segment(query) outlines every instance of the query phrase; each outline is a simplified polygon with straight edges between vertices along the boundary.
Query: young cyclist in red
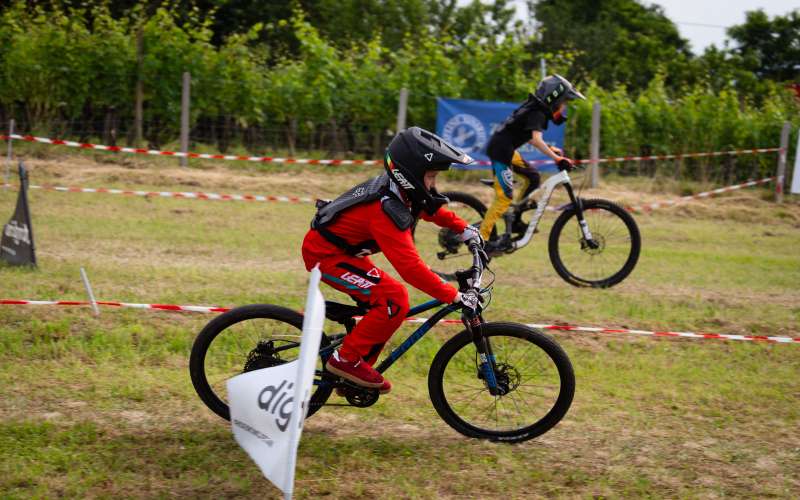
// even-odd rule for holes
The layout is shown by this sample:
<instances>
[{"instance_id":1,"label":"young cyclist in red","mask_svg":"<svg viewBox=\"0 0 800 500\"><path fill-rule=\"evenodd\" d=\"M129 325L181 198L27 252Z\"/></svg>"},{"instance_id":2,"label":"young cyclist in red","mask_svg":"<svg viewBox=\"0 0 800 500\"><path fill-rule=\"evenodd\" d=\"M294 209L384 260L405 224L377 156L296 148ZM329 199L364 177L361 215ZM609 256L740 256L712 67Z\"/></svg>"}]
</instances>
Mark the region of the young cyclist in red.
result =
<instances>
[{"instance_id":1,"label":"young cyclist in red","mask_svg":"<svg viewBox=\"0 0 800 500\"><path fill-rule=\"evenodd\" d=\"M384 160L386 173L352 188L335 200L320 207L303 242L302 253L306 268L310 270L319 263L323 281L369 307L369 311L344 340L342 345L327 361L326 370L359 385L377 389L382 393L390 392L391 383L372 367L384 345L401 324L409 309L408 293L404 285L387 274L370 260L369 254L382 252L406 282L444 303L462 302L474 308L478 300L476 292L459 293L457 289L441 280L421 259L414 244L411 232L419 217L460 234L463 241L480 238L478 231L444 207L448 200L434 189L437 172L449 169L451 163L471 163L471 158L436 135L414 126L399 133L388 146Z\"/></svg>"}]
</instances>

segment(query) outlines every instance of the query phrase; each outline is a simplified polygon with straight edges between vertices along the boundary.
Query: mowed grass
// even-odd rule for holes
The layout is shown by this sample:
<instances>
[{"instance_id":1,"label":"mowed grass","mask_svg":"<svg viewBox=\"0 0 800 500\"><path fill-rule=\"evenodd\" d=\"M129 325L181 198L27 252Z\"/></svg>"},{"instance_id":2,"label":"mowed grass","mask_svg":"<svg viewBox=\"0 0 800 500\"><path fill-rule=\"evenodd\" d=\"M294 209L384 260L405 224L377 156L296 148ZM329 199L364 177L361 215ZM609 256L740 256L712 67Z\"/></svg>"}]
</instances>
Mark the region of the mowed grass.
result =
<instances>
[{"instance_id":1,"label":"mowed grass","mask_svg":"<svg viewBox=\"0 0 800 500\"><path fill-rule=\"evenodd\" d=\"M299 450L296 491L297 497L550 497L554 496L795 497L800 489L800 380L800 345L564 333L552 334L568 353L576 370L577 388L572 409L557 427L534 441L510 446L466 439L442 423L427 396L427 369L436 350L459 328L440 325L388 372L396 389L369 409L326 407L308 421ZM211 315L104 309L97 318L86 308L0 306L0 496L280 497L233 439L228 425L204 407L191 387L187 366L192 340ZM638 216L644 246L638 267L625 282L609 290L578 290L559 280L548 260L546 245L551 213L529 247L492 263L498 279L487 319L493 320L800 337L800 206L796 198L781 206L772 204L764 190L752 190ZM78 268L85 266L99 300L229 306L266 301L301 309L308 278L298 252L314 208L310 204L222 202L29 191L39 263L37 271L0 266L0 297L28 299L85 299ZM285 167L293 173L201 165L188 169L137 162L120 165L67 157L58 161L30 160L32 184L332 197L376 170ZM632 205L641 199L622 182L614 181L588 196L605 196ZM444 178L440 189L464 189L488 201L490 192L471 182ZM0 190L0 214L5 219L13 210L16 192ZM332 289L322 288L327 299L347 300ZM393 341L400 341L414 329L404 326ZM648 200L672 196L644 193ZM426 298L412 290L413 303Z\"/></svg>"}]
</instances>

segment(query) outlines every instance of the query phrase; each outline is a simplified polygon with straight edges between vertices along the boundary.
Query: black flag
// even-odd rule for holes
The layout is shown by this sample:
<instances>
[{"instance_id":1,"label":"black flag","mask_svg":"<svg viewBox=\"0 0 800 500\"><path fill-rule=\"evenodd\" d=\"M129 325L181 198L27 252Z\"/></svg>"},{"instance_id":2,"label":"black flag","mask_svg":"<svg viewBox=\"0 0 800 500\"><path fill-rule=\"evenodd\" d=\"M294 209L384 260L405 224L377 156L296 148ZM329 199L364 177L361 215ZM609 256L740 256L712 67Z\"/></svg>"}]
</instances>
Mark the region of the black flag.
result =
<instances>
[{"instance_id":1,"label":"black flag","mask_svg":"<svg viewBox=\"0 0 800 500\"><path fill-rule=\"evenodd\" d=\"M36 262L33 235L30 214L27 197L28 181L26 170L21 160L19 164L20 188L15 212L10 221L3 228L2 236L0 240L0 258L14 265L29 265L36 266Z\"/></svg>"}]
</instances>

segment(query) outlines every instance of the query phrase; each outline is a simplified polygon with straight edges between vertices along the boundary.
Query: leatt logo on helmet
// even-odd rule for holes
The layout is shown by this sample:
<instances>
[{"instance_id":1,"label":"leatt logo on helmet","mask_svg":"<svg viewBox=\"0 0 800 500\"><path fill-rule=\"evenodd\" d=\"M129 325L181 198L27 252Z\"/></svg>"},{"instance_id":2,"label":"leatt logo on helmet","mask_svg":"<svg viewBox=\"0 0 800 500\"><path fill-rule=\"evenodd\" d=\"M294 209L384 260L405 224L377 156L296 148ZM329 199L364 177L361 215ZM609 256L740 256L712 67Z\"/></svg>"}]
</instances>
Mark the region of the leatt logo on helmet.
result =
<instances>
[{"instance_id":1,"label":"leatt logo on helmet","mask_svg":"<svg viewBox=\"0 0 800 500\"><path fill-rule=\"evenodd\" d=\"M415 190L414 186L406 179L400 171L396 169L392 169L391 172L395 179L404 189L409 190Z\"/></svg>"}]
</instances>

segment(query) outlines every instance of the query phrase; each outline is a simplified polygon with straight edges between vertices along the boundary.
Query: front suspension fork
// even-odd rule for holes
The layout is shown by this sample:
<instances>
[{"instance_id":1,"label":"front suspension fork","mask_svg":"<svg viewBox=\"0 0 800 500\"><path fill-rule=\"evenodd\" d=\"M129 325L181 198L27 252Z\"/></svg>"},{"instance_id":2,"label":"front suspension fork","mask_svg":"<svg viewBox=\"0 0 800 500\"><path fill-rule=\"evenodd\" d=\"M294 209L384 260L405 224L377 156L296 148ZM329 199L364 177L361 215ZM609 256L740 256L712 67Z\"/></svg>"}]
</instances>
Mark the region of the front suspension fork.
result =
<instances>
[{"instance_id":1,"label":"front suspension fork","mask_svg":"<svg viewBox=\"0 0 800 500\"><path fill-rule=\"evenodd\" d=\"M574 207L575 207L576 215L583 238L582 247L583 243L591 249L597 249L599 245L594 239L584 215L582 200L578 197L576 197L571 184L565 184L564 186Z\"/></svg>"},{"instance_id":2,"label":"front suspension fork","mask_svg":"<svg viewBox=\"0 0 800 500\"><path fill-rule=\"evenodd\" d=\"M478 362L479 377L483 379L491 395L495 396L502 395L505 393L498 383L496 375L498 371L495 357L488 337L483 335L482 330L483 318L479 313L465 310L462 317L462 321L472 336L472 340L477 350L479 363Z\"/></svg>"}]
</instances>

